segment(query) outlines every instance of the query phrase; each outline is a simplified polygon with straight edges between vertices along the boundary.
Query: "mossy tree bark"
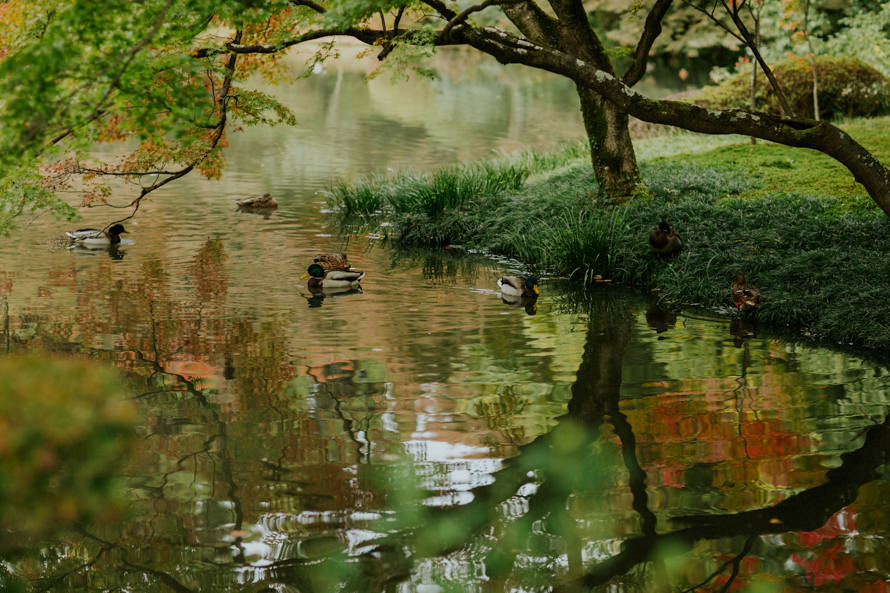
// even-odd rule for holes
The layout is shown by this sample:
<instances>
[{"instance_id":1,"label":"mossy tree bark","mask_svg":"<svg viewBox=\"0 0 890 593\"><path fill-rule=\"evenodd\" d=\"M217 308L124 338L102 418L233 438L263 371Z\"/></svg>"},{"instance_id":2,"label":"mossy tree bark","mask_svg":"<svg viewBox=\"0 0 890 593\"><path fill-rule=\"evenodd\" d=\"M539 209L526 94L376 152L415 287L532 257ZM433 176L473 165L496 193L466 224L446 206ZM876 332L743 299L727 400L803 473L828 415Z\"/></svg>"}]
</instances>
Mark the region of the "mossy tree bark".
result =
<instances>
[{"instance_id":1,"label":"mossy tree bark","mask_svg":"<svg viewBox=\"0 0 890 593\"><path fill-rule=\"evenodd\" d=\"M620 111L589 88L577 86L584 124L590 147L592 164L597 181L601 190L615 202L622 202L631 198L642 190L643 184L637 163L631 137L628 128L629 118L626 112Z\"/></svg>"}]
</instances>

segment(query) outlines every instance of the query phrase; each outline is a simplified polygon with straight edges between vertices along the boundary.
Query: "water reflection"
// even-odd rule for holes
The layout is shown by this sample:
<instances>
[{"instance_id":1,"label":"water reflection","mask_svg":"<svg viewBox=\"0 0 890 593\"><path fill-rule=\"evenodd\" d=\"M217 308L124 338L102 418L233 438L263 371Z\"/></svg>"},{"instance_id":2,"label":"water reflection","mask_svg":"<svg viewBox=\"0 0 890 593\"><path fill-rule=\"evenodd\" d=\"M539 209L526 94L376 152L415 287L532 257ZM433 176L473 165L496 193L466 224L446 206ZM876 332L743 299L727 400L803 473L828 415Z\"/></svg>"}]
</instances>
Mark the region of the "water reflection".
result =
<instances>
[{"instance_id":1,"label":"water reflection","mask_svg":"<svg viewBox=\"0 0 890 593\"><path fill-rule=\"evenodd\" d=\"M394 90L349 71L335 69L282 90L306 126L232 139L231 168L219 183L185 179L145 203L130 227L132 244L91 256L35 245L29 237L0 245L1 348L102 361L125 372L142 419L138 447L121 466L131 515L61 531L0 562L0 591L15 579L34 591L318 591L545 590L603 583L613 591L718 590L755 584L759 575L791 591L819 587L883 591L888 580L886 444L888 381L885 366L836 351L778 339L760 328L663 309L605 283L580 296L553 279L533 303L503 303L496 280L518 266L461 251L399 251L358 228L339 233L320 212L320 190L334 178L405 165L431 168L451 156L474 158L496 149L553 141L578 129L573 89L511 82L498 99L479 106L494 76L449 103L458 86L450 79ZM299 278L315 254L343 250L353 265L368 272L362 293L313 294ZM265 217L234 211L230 198L268 191L281 200L278 210ZM480 133L467 140L462 118L437 117L450 112L477 116ZM45 236L61 233L46 221Z\"/></svg>"},{"instance_id":2,"label":"water reflection","mask_svg":"<svg viewBox=\"0 0 890 593\"><path fill-rule=\"evenodd\" d=\"M890 452L883 371L861 363L861 374L841 355L749 335L739 350L727 322L659 314L648 302L608 287L578 299L551 282L540 315L504 315L496 291L457 291L475 305L478 317L459 316L478 338L454 341L444 315L431 317L411 348L401 343L394 356L361 345L341 350L306 333L306 324L342 322L310 318L293 325L284 317L227 310L229 249L219 239L206 239L187 260L191 292L175 297L174 273L163 260L148 260L125 282L108 281L110 261L73 280L81 299L75 311L38 307L6 316L7 347L70 352L111 361L129 372L145 417L141 446L127 464L133 513L126 522L89 525L60 536L33 587L66 592L88 579L95 590L176 591L305 590L420 590L432 584L469 590L573 590L608 583L622 590L728 588L752 583L757 573L771 575L791 589L824 573L828 542L886 541L886 482L879 470ZM387 252L382 264L418 273L401 294L421 307L445 298L469 278L486 278L486 265ZM867 552L855 555L838 579L859 591L885 577L887 563ZM21 576L31 559L27 557L9 564ZM71 279L58 275L54 286L70 286Z\"/></svg>"}]
</instances>

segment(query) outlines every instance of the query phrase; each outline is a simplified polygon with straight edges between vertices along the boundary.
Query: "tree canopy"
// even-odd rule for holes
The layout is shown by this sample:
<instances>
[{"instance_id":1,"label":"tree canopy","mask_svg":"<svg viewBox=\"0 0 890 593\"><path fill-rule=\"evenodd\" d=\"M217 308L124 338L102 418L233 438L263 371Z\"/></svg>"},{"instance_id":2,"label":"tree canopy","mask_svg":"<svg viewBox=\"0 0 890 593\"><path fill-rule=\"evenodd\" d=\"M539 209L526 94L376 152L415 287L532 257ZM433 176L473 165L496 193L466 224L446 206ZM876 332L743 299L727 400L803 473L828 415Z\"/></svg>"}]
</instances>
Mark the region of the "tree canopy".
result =
<instances>
[{"instance_id":1,"label":"tree canopy","mask_svg":"<svg viewBox=\"0 0 890 593\"><path fill-rule=\"evenodd\" d=\"M0 5L0 79L2 86L0 154L3 225L25 210L45 207L70 216L72 208L57 197L60 191L81 191L84 204L130 208L121 216L132 216L148 193L196 169L208 177L220 175L227 132L258 123L294 123L292 114L266 94L243 87L246 77L259 72L271 77L284 76L279 62L288 48L309 41L323 40L315 60L334 54L337 36L351 36L378 50L378 57L398 68L422 65L418 60L436 46L464 44L507 64L520 64L553 72L571 79L578 89L598 180L605 192L629 197L640 183L627 126L628 116L708 134L745 134L788 145L818 149L845 165L884 211L890 213L890 172L850 136L828 123L733 110L717 111L685 103L650 99L631 88L647 70L650 55L665 26L686 31L709 25L722 32L711 43L742 45L751 39L751 0L697 5L695 0L634 2L611 23L602 18L608 2L586 5L579 0L552 0L545 6L530 0L491 0L460 4L434 0L148 0L138 3L110 0L99 9L84 0L10 0ZM98 142L121 142L128 150L111 162L98 162L89 151ZM134 193L122 202L110 200L112 180L134 183ZM627 28L628 21L636 24L637 36L612 35Z\"/></svg>"}]
</instances>

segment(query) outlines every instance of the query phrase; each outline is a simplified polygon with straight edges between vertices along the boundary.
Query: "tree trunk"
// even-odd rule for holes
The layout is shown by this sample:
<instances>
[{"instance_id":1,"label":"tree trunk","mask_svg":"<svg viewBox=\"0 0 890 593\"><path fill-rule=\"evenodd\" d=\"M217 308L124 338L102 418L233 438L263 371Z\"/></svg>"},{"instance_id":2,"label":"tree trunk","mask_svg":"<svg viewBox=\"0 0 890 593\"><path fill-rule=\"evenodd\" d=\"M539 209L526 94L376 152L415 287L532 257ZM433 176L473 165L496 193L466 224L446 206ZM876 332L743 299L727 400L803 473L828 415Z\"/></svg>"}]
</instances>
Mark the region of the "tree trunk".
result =
<instances>
[{"instance_id":1,"label":"tree trunk","mask_svg":"<svg viewBox=\"0 0 890 593\"><path fill-rule=\"evenodd\" d=\"M620 203L628 200L643 189L642 181L628 127L629 117L626 112L619 110L590 89L581 85L577 86L585 128L590 146L593 169L601 191L613 202Z\"/></svg>"}]
</instances>

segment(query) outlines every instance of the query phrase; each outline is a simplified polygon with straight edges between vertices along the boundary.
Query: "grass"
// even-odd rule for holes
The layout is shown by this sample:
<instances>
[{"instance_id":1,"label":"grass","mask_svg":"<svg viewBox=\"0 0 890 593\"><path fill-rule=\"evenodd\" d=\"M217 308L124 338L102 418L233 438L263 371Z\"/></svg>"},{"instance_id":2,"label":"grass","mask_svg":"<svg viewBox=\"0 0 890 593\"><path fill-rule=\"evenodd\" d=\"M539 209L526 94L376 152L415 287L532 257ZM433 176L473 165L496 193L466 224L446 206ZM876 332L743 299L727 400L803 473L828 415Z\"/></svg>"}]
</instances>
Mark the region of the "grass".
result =
<instances>
[{"instance_id":1,"label":"grass","mask_svg":"<svg viewBox=\"0 0 890 593\"><path fill-rule=\"evenodd\" d=\"M428 176L404 174L389 179L379 178L335 189L332 198L342 211L390 222L396 239L405 244L433 247L454 243L519 259L536 271L568 276L589 284L597 274L624 284L656 289L667 302L700 306L730 312L729 287L736 271L742 271L766 296L756 315L760 321L803 331L809 335L884 349L890 348L890 311L879 298L890 275L890 223L846 170L815 151L788 148L760 142L755 145L742 142L696 153L682 152L641 161L641 172L653 197L615 207L600 198L581 143L551 155L535 156L529 153L492 162L446 169ZM656 260L649 252L646 236L659 220L667 220L684 236L684 252L669 261ZM848 121L844 128L886 162L890 160L890 140L879 133L890 119ZM684 150L691 142L683 135L670 134L661 140ZM668 152L664 147L649 154Z\"/></svg>"}]
</instances>

